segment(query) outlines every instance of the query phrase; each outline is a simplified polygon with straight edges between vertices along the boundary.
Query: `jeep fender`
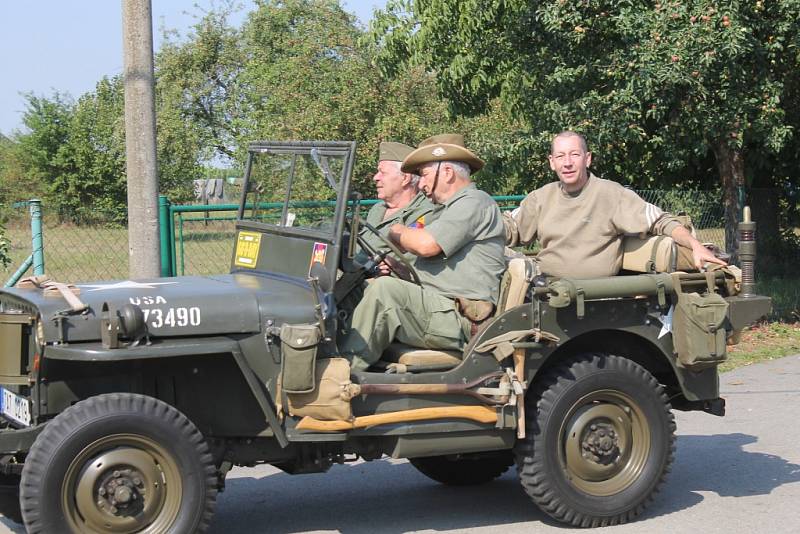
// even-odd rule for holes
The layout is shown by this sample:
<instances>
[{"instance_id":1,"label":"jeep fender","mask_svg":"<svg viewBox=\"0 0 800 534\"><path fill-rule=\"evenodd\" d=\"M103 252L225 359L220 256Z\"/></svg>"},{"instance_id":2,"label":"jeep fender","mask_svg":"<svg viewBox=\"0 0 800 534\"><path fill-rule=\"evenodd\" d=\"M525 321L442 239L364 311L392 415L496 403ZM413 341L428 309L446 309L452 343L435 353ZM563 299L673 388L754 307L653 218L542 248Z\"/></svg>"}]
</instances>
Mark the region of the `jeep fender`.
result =
<instances>
[{"instance_id":1,"label":"jeep fender","mask_svg":"<svg viewBox=\"0 0 800 534\"><path fill-rule=\"evenodd\" d=\"M99 343L85 343L70 345L56 345L47 347L45 357L53 360L120 362L147 359L193 356L216 354L231 354L262 411L265 418L282 448L288 446L288 440L277 416L277 412L264 385L258 378L246 360L237 341L227 337L218 337L158 340L157 345L112 349L106 348Z\"/></svg>"}]
</instances>

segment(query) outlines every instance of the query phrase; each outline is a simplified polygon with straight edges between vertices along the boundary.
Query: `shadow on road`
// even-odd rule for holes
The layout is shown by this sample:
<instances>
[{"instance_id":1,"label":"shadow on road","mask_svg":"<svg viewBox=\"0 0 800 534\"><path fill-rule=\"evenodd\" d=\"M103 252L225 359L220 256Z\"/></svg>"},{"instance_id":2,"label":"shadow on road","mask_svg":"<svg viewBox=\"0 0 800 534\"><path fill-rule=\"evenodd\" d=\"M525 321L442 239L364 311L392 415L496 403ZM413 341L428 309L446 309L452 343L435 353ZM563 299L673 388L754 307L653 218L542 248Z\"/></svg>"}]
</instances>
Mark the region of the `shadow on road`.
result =
<instances>
[{"instance_id":1,"label":"shadow on road","mask_svg":"<svg viewBox=\"0 0 800 534\"><path fill-rule=\"evenodd\" d=\"M229 478L227 489L221 496L212 532L230 534L249 532L285 533L324 530L350 534L379 532L396 533L421 530L456 531L473 527L498 526L535 521L551 525L558 525L537 508L522 491L513 468L501 478L488 485L456 488L440 485L419 474L410 464L385 461L334 467L329 474L294 476L278 473L261 478ZM747 451L743 447L758 441L754 435L732 434L679 436L675 463L666 485L655 501L643 514L642 519L666 515L689 508L704 500L702 492L712 492L722 497L739 497L768 494L782 485L800 481L800 465L793 464L776 455Z\"/></svg>"},{"instance_id":2,"label":"shadow on road","mask_svg":"<svg viewBox=\"0 0 800 534\"><path fill-rule=\"evenodd\" d=\"M721 497L744 497L754 495L767 495L780 486L791 483L800 482L800 465L791 463L777 455L744 450L745 446L758 442L756 436L739 433L708 435L679 435L677 442L677 453L673 470L663 491L656 499L656 503L644 513L644 517L654 517L675 512L695 505L704 499L700 492L712 492Z\"/></svg>"},{"instance_id":3,"label":"shadow on road","mask_svg":"<svg viewBox=\"0 0 800 534\"><path fill-rule=\"evenodd\" d=\"M280 473L259 479L249 478L230 479L226 490L221 496L212 532L231 534L241 532L287 533L321 530L345 533L399 533L418 530L462 530L470 527L493 526L532 521L542 521L548 524L555 524L533 504L523 492L513 468L497 481L481 486L455 488L439 484L421 475L409 464L382 460L365 465L335 466L329 474L292 476ZM259 495L258 500L251 497L254 493Z\"/></svg>"}]
</instances>

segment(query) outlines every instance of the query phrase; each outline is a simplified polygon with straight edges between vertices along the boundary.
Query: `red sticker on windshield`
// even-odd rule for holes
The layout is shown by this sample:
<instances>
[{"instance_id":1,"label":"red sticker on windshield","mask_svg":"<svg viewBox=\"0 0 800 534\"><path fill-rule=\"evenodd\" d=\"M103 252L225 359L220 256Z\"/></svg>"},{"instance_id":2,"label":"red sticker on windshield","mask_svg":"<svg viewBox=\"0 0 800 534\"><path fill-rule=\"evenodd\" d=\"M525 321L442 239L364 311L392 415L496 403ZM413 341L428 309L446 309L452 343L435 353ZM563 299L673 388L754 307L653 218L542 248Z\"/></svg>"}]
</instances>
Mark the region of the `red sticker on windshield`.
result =
<instances>
[{"instance_id":1,"label":"red sticker on windshield","mask_svg":"<svg viewBox=\"0 0 800 534\"><path fill-rule=\"evenodd\" d=\"M318 262L324 266L326 257L328 245L324 243L315 242L313 248L309 269L309 275L312 266L316 262Z\"/></svg>"}]
</instances>

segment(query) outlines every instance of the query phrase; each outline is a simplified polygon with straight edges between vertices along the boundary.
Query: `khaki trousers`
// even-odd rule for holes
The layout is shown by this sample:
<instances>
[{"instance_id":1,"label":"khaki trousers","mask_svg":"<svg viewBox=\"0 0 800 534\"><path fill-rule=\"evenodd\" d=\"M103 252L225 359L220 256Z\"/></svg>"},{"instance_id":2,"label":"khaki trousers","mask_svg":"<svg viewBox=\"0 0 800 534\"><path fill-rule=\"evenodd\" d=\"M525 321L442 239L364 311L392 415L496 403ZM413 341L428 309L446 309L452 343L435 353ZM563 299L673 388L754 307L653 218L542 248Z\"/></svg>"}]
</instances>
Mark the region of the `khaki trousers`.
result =
<instances>
[{"instance_id":1,"label":"khaki trousers","mask_svg":"<svg viewBox=\"0 0 800 534\"><path fill-rule=\"evenodd\" d=\"M454 300L406 281L386 276L377 279L368 285L361 300L354 310L350 331L339 344L340 351L350 359L353 370L363 370L379 360L385 348L394 340L413 346L432 349L462 350L468 338L469 322L458 313Z\"/></svg>"}]
</instances>

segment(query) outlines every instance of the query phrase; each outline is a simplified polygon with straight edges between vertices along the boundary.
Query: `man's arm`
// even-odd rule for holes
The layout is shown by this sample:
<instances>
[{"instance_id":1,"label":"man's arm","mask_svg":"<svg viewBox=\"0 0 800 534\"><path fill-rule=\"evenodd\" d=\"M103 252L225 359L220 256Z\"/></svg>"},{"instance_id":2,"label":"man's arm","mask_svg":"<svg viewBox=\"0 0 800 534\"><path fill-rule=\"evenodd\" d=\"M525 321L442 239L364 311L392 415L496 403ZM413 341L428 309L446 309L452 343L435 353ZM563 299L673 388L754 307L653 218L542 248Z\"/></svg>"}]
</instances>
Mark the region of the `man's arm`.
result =
<instances>
[{"instance_id":1,"label":"man's arm","mask_svg":"<svg viewBox=\"0 0 800 534\"><path fill-rule=\"evenodd\" d=\"M623 234L642 233L643 228L650 235L668 235L678 244L692 250L694 265L699 270L707 262L727 265L724 261L717 258L696 239L690 233L681 223L678 219L654 205L646 202L637 193L623 188L614 222L617 227Z\"/></svg>"},{"instance_id":2,"label":"man's arm","mask_svg":"<svg viewBox=\"0 0 800 534\"><path fill-rule=\"evenodd\" d=\"M520 243L518 227L512 213L506 211L502 213L502 218L504 226L506 245L510 247L518 246Z\"/></svg>"},{"instance_id":3,"label":"man's arm","mask_svg":"<svg viewBox=\"0 0 800 534\"><path fill-rule=\"evenodd\" d=\"M418 228L410 228L400 224L395 224L390 227L389 238L394 244L398 245L401 249L422 257L431 257L442 253L442 249L430 233L424 229Z\"/></svg>"},{"instance_id":4,"label":"man's arm","mask_svg":"<svg viewBox=\"0 0 800 534\"><path fill-rule=\"evenodd\" d=\"M671 234L672 238L676 243L692 250L694 265L698 270L702 269L703 265L708 262L724 265L728 265L723 261L716 257L704 246L697 239L693 237L687 229L682 225L674 228Z\"/></svg>"},{"instance_id":5,"label":"man's arm","mask_svg":"<svg viewBox=\"0 0 800 534\"><path fill-rule=\"evenodd\" d=\"M532 192L524 198L519 207L510 212L503 212L503 221L507 246L526 246L531 244L537 237L537 229L538 207L537 203L536 192Z\"/></svg>"}]
</instances>

